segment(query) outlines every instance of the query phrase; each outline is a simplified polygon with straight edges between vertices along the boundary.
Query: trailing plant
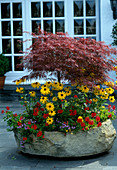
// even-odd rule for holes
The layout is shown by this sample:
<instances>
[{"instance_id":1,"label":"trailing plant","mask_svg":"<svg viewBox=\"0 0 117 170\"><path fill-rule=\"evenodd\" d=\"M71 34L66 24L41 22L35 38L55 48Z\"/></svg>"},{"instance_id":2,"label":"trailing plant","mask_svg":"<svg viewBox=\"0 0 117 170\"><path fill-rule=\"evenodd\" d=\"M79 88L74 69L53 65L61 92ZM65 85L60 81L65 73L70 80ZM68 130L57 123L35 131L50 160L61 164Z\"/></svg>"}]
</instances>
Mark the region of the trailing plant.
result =
<instances>
[{"instance_id":1,"label":"trailing plant","mask_svg":"<svg viewBox=\"0 0 117 170\"><path fill-rule=\"evenodd\" d=\"M113 39L112 45L115 45L116 47L117 43L117 21L113 26L112 31L112 35L111 35Z\"/></svg>"},{"instance_id":2,"label":"trailing plant","mask_svg":"<svg viewBox=\"0 0 117 170\"><path fill-rule=\"evenodd\" d=\"M0 54L0 76L3 76L9 69L9 62L7 58L5 58L7 57L2 54Z\"/></svg>"}]
</instances>

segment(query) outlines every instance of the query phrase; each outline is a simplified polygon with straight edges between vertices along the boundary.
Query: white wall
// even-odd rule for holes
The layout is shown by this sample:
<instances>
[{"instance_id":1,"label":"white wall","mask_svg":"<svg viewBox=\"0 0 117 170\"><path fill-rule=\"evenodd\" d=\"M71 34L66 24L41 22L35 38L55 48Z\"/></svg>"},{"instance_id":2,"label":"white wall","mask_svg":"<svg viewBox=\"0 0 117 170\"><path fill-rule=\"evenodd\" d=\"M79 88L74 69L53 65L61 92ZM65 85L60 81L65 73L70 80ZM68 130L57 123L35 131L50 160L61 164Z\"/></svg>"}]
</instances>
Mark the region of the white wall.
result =
<instances>
[{"instance_id":1,"label":"white wall","mask_svg":"<svg viewBox=\"0 0 117 170\"><path fill-rule=\"evenodd\" d=\"M111 44L113 40L111 36L112 30L113 25L114 25L117 20L117 18L115 21L113 18L113 11L111 9L110 0L100 0L100 8L101 24L101 41L104 41L107 45ZM114 81L116 80L116 76L115 72L110 72L110 74L109 74L112 79L114 79ZM115 56L116 57L117 59L117 56Z\"/></svg>"}]
</instances>

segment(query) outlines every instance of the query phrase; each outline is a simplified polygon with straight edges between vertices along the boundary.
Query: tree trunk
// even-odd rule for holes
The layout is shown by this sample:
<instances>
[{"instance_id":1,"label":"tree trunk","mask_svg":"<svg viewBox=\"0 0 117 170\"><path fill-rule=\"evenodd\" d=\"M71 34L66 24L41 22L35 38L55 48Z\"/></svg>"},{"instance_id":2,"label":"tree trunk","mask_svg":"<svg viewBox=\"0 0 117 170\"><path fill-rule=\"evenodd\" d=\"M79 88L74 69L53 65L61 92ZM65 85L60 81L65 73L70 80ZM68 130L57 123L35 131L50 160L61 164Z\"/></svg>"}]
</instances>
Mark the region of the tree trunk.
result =
<instances>
[{"instance_id":1,"label":"tree trunk","mask_svg":"<svg viewBox=\"0 0 117 170\"><path fill-rule=\"evenodd\" d=\"M60 82L60 73L61 72L57 71L57 77L59 84Z\"/></svg>"}]
</instances>

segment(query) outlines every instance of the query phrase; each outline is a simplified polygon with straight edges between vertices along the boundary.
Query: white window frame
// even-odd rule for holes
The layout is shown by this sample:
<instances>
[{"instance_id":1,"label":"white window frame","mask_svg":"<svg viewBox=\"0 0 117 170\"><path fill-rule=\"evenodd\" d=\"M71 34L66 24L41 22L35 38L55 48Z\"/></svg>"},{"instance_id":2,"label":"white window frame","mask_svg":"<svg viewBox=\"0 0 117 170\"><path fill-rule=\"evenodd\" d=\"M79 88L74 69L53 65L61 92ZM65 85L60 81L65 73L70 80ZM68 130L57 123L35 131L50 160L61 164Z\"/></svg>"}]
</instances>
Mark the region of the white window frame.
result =
<instances>
[{"instance_id":1,"label":"white window frame","mask_svg":"<svg viewBox=\"0 0 117 170\"><path fill-rule=\"evenodd\" d=\"M9 4L16 3L22 3L22 18L21 20L23 21L22 24L23 31L31 32L32 30L32 20L38 20L38 18L31 18L31 2L40 2L41 4L41 6L43 6L43 2L52 2L53 6L53 17L51 17L43 18L43 9L41 9L41 17L39 18L41 21L41 28L43 31L43 20L53 20L53 33L55 33L55 19L64 19L65 23L65 32L68 32L69 36L74 37L86 37L86 32L84 32L84 36L78 35L74 35L74 19L78 17L76 17L74 17L73 4L74 6L74 0L8 0L0 0L0 10L1 8L1 3L11 3ZM13 84L13 82L12 81L21 77L24 75L28 74L28 72L27 70L21 71L14 71L14 69L11 71L10 71L6 74L7 78L6 80L6 84ZM64 1L64 17L55 17L55 9L54 7L55 3L54 2L56 1ZM99 41L99 0L95 0L96 2L96 17L95 15L96 21L96 40ZM13 39L14 38L13 33L13 27L12 29L13 24L13 20L18 21L21 19L12 19L14 18L6 19L1 19L1 12L0 15L0 21L8 21L9 19L12 23L11 24L11 35L10 37ZM29 34L25 33L21 36L17 37L15 35L15 38L23 38L23 40L29 39L32 38ZM23 43L23 50L25 51L32 43L31 41L29 42ZM22 56L22 54L13 54L13 49L12 50L12 55L6 54L4 55L8 56L12 56L12 60L15 56ZM86 18L91 18L93 17L89 17L83 16L85 17L81 17L82 18L84 19L84 27L86 27ZM2 36L2 32L0 32L0 44L2 44ZM14 67L14 61L13 59L12 62L12 67ZM0 47L0 52L2 52L2 45ZM86 8L84 4L84 13ZM13 48L13 41L12 39L12 48ZM84 3L87 0L83 0ZM1 27L1 22L0 23L0 29ZM78 18L80 19L81 18L79 16ZM26 83L28 84L29 83L30 85L30 82ZM12 10L11 8L11 12L12 14ZM90 35L87 36L90 37ZM12 9L12 4L11 7ZM91 37L93 36L92 34ZM9 36L7 37L9 38ZM6 39L6 36L5 37Z\"/></svg>"}]
</instances>

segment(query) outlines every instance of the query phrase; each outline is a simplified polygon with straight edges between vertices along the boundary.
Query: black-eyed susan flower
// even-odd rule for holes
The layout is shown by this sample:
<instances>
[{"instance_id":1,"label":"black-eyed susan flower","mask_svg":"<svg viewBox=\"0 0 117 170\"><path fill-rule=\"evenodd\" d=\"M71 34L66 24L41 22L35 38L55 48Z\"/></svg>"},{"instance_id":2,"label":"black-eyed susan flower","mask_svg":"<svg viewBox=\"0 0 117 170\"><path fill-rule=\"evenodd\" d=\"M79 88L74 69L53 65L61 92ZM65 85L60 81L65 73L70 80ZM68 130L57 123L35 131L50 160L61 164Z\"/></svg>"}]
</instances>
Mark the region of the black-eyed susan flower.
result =
<instances>
[{"instance_id":1,"label":"black-eyed susan flower","mask_svg":"<svg viewBox=\"0 0 117 170\"><path fill-rule=\"evenodd\" d=\"M46 105L46 109L49 111L53 111L54 109L54 104L52 103L47 103Z\"/></svg>"},{"instance_id":2,"label":"black-eyed susan flower","mask_svg":"<svg viewBox=\"0 0 117 170\"><path fill-rule=\"evenodd\" d=\"M52 117L48 117L46 120L46 122L48 125L52 124L54 120L53 119Z\"/></svg>"},{"instance_id":3,"label":"black-eyed susan flower","mask_svg":"<svg viewBox=\"0 0 117 170\"><path fill-rule=\"evenodd\" d=\"M52 82L50 81L46 81L45 85L48 87L50 87L52 84Z\"/></svg>"},{"instance_id":4,"label":"black-eyed susan flower","mask_svg":"<svg viewBox=\"0 0 117 170\"><path fill-rule=\"evenodd\" d=\"M59 83L59 82L54 81L52 84L52 87L57 88L57 87Z\"/></svg>"},{"instance_id":5,"label":"black-eyed susan flower","mask_svg":"<svg viewBox=\"0 0 117 170\"><path fill-rule=\"evenodd\" d=\"M109 88L106 88L106 92L109 94L112 94L114 92L114 88L113 90L110 86Z\"/></svg>"},{"instance_id":6,"label":"black-eyed susan flower","mask_svg":"<svg viewBox=\"0 0 117 170\"><path fill-rule=\"evenodd\" d=\"M29 92L29 93L31 97L35 97L36 96L36 92L34 91L33 91Z\"/></svg>"},{"instance_id":7,"label":"black-eyed susan flower","mask_svg":"<svg viewBox=\"0 0 117 170\"><path fill-rule=\"evenodd\" d=\"M53 110L48 113L50 115L48 116L53 116L57 113Z\"/></svg>"},{"instance_id":8,"label":"black-eyed susan flower","mask_svg":"<svg viewBox=\"0 0 117 170\"><path fill-rule=\"evenodd\" d=\"M45 84L41 86L41 89L46 88L47 88L49 87Z\"/></svg>"},{"instance_id":9,"label":"black-eyed susan flower","mask_svg":"<svg viewBox=\"0 0 117 170\"><path fill-rule=\"evenodd\" d=\"M25 92L24 91L24 88L20 87L18 88L17 86L16 91L16 92L21 93Z\"/></svg>"},{"instance_id":10,"label":"black-eyed susan flower","mask_svg":"<svg viewBox=\"0 0 117 170\"><path fill-rule=\"evenodd\" d=\"M39 88L40 84L39 82L35 82L30 85L34 88Z\"/></svg>"},{"instance_id":11,"label":"black-eyed susan flower","mask_svg":"<svg viewBox=\"0 0 117 170\"><path fill-rule=\"evenodd\" d=\"M16 85L18 85L23 81L20 80L16 80Z\"/></svg>"},{"instance_id":12,"label":"black-eyed susan flower","mask_svg":"<svg viewBox=\"0 0 117 170\"><path fill-rule=\"evenodd\" d=\"M41 96L40 101L41 103L45 104L47 102L48 98L44 96Z\"/></svg>"},{"instance_id":13,"label":"black-eyed susan flower","mask_svg":"<svg viewBox=\"0 0 117 170\"><path fill-rule=\"evenodd\" d=\"M89 88L86 86L82 86L82 92L87 93L89 92Z\"/></svg>"},{"instance_id":14,"label":"black-eyed susan flower","mask_svg":"<svg viewBox=\"0 0 117 170\"><path fill-rule=\"evenodd\" d=\"M65 91L69 91L71 88L68 86L64 88Z\"/></svg>"},{"instance_id":15,"label":"black-eyed susan flower","mask_svg":"<svg viewBox=\"0 0 117 170\"><path fill-rule=\"evenodd\" d=\"M91 99L94 101L92 102L97 102L99 100L96 98Z\"/></svg>"},{"instance_id":16,"label":"black-eyed susan flower","mask_svg":"<svg viewBox=\"0 0 117 170\"><path fill-rule=\"evenodd\" d=\"M114 96L110 96L109 99L109 101L113 103L115 100Z\"/></svg>"},{"instance_id":17,"label":"black-eyed susan flower","mask_svg":"<svg viewBox=\"0 0 117 170\"><path fill-rule=\"evenodd\" d=\"M66 92L66 96L70 96L72 92L71 90L70 90Z\"/></svg>"},{"instance_id":18,"label":"black-eyed susan flower","mask_svg":"<svg viewBox=\"0 0 117 170\"><path fill-rule=\"evenodd\" d=\"M57 101L57 97L53 97L52 100L53 101Z\"/></svg>"},{"instance_id":19,"label":"black-eyed susan flower","mask_svg":"<svg viewBox=\"0 0 117 170\"><path fill-rule=\"evenodd\" d=\"M41 94L46 95L50 94L50 89L48 87L44 87L40 90Z\"/></svg>"},{"instance_id":20,"label":"black-eyed susan flower","mask_svg":"<svg viewBox=\"0 0 117 170\"><path fill-rule=\"evenodd\" d=\"M58 97L60 100L65 99L66 95L66 94L63 90L62 92L58 92Z\"/></svg>"},{"instance_id":21,"label":"black-eyed susan flower","mask_svg":"<svg viewBox=\"0 0 117 170\"><path fill-rule=\"evenodd\" d=\"M94 89L93 93L96 95L99 95L100 94L100 90L98 89Z\"/></svg>"},{"instance_id":22,"label":"black-eyed susan flower","mask_svg":"<svg viewBox=\"0 0 117 170\"><path fill-rule=\"evenodd\" d=\"M58 83L57 88L59 90L63 90L63 84L62 83Z\"/></svg>"}]
</instances>

